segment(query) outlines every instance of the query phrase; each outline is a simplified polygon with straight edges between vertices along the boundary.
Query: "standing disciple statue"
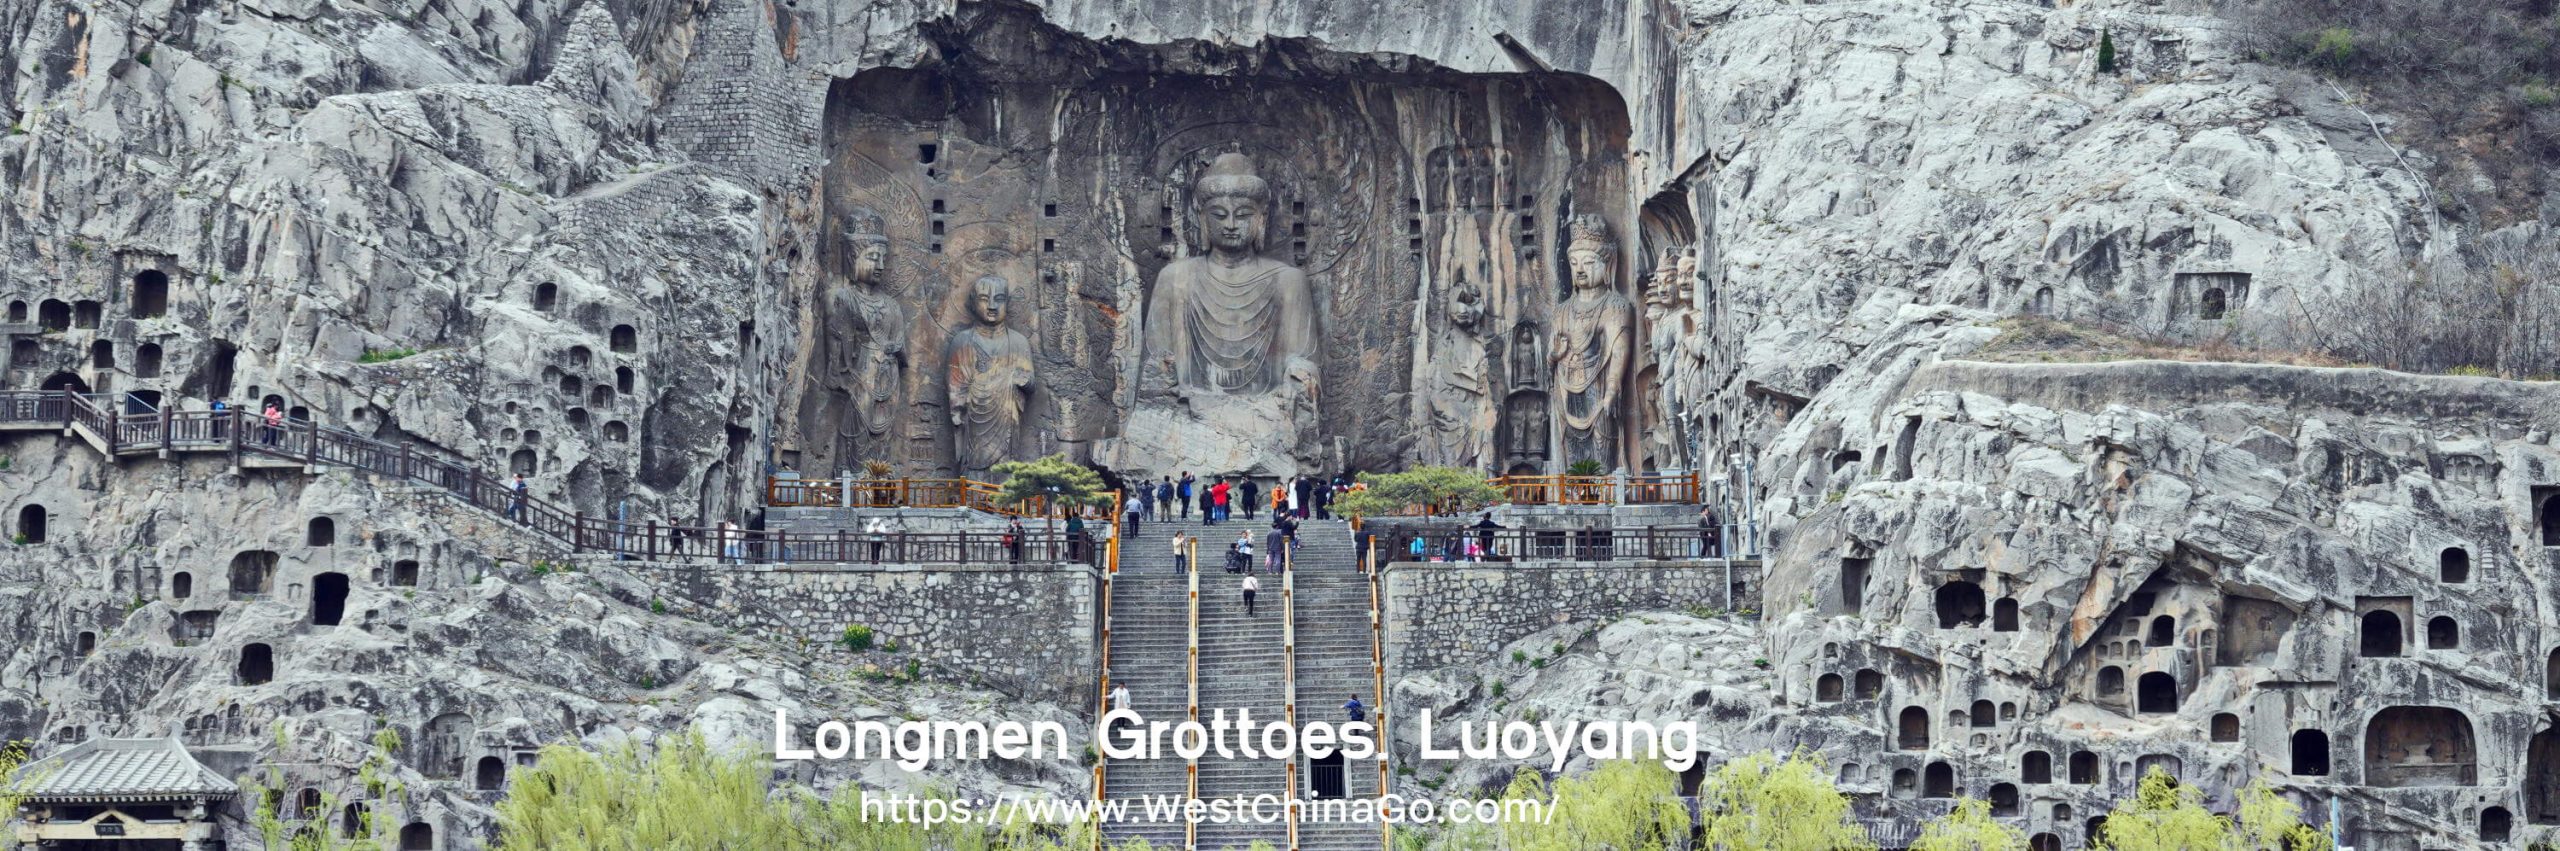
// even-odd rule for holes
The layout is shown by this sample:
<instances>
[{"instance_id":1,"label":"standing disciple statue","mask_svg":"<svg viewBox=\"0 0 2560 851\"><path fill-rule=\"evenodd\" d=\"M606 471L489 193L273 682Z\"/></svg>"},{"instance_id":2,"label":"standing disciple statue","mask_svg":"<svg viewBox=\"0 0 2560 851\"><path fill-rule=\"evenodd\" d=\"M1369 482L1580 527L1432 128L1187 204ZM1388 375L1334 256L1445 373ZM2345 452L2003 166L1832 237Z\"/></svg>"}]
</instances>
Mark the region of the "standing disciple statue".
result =
<instances>
[{"instance_id":1,"label":"standing disciple statue","mask_svg":"<svg viewBox=\"0 0 2560 851\"><path fill-rule=\"evenodd\" d=\"M1566 255L1574 293L1556 307L1554 341L1549 356L1554 366L1554 391L1560 398L1566 464L1594 459L1606 467L1617 467L1616 444L1620 387L1631 352L1634 312L1632 302L1615 288L1616 245L1603 218L1586 213L1571 220Z\"/></svg>"},{"instance_id":2,"label":"standing disciple statue","mask_svg":"<svg viewBox=\"0 0 2560 851\"><path fill-rule=\"evenodd\" d=\"M947 382L957 464L963 476L983 476L997 463L1008 460L1019 432L1034 368L1031 347L1025 335L1006 326L1010 297L1010 282L991 274L975 281L970 306L975 325L953 332L947 347Z\"/></svg>"}]
</instances>

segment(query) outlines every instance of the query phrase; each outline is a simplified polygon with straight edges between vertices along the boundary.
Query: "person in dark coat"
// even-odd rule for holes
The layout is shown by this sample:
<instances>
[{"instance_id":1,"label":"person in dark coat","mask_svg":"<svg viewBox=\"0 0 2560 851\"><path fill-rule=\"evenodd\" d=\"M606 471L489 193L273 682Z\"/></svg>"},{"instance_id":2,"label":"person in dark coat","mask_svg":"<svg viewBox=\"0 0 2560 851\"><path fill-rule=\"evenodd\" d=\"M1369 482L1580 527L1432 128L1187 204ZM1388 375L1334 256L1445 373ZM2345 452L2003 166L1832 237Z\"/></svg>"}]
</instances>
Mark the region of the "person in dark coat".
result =
<instances>
[{"instance_id":1,"label":"person in dark coat","mask_svg":"<svg viewBox=\"0 0 2560 851\"><path fill-rule=\"evenodd\" d=\"M1299 513L1304 513L1313 505L1314 491L1313 480L1305 477L1299 477L1292 483L1293 487L1294 503Z\"/></svg>"},{"instance_id":2,"label":"person in dark coat","mask_svg":"<svg viewBox=\"0 0 2560 851\"><path fill-rule=\"evenodd\" d=\"M1260 493L1258 484L1253 480L1248 478L1241 483L1241 499L1244 516L1248 519L1253 519L1255 510Z\"/></svg>"},{"instance_id":3,"label":"person in dark coat","mask_svg":"<svg viewBox=\"0 0 2560 851\"><path fill-rule=\"evenodd\" d=\"M1473 524L1478 538L1481 551L1486 558L1492 558L1495 552L1494 542L1495 530L1505 528L1493 519L1491 512L1485 512L1477 523Z\"/></svg>"}]
</instances>

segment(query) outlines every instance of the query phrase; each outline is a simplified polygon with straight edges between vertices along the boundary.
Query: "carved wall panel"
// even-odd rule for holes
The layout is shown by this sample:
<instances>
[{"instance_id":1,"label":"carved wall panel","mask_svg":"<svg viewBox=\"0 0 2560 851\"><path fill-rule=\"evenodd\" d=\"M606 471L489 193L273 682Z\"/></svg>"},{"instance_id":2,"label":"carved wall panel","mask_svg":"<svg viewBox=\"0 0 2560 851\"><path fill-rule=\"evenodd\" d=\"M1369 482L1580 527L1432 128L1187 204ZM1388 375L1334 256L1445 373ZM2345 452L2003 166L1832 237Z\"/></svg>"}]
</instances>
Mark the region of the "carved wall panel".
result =
<instances>
[{"instance_id":1,"label":"carved wall panel","mask_svg":"<svg viewBox=\"0 0 2560 851\"><path fill-rule=\"evenodd\" d=\"M958 472L942 356L954 331L971 326L969 284L990 273L1013 282L1007 328L1028 340L1033 366L1017 452L1065 451L1128 473L1211 472L1268 475L1450 463L1489 469L1562 466L1562 448L1514 445L1557 440L1554 423L1512 424L1514 415L1555 416L1554 406L1513 398L1554 382L1538 335L1569 290L1558 259L1568 218L1596 213L1628 241L1624 103L1603 84L1567 75L1453 75L1374 66L1366 57L1283 58L1287 45L1210 58L1172 47L1105 46L1066 37L1028 20L997 17L953 37L932 67L872 70L835 83L828 108L821 289L840 286L854 267L844 229L865 210L878 211L891 249L883 284L907 309L904 351L916 354L895 393L905 415L900 433L839 440L812 432L836 418L819 409L865 393L842 374L813 370L799 378L804 467L833 471L851 454L893 462L907 473ZM1210 252L1191 216L1201 175L1223 154L1242 153L1268 190L1260 257L1301 271L1312 301L1317 395L1309 433L1285 440L1264 432L1128 427L1147 406L1215 407L1181 392L1142 399L1150 298L1167 266ZM1623 262L1614 289L1630 291Z\"/></svg>"}]
</instances>

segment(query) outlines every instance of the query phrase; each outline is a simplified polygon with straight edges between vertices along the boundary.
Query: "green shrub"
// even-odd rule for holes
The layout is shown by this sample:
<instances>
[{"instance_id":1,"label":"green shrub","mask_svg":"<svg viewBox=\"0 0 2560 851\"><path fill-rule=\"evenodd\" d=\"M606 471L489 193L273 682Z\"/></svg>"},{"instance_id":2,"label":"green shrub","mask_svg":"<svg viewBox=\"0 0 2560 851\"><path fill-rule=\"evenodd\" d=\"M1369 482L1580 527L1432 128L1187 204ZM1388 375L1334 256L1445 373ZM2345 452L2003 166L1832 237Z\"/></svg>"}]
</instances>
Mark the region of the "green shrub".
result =
<instances>
[{"instance_id":1,"label":"green shrub","mask_svg":"<svg viewBox=\"0 0 2560 851\"><path fill-rule=\"evenodd\" d=\"M666 613L667 609L662 599L653 597L650 602L649 608L653 614L662 614Z\"/></svg>"},{"instance_id":2,"label":"green shrub","mask_svg":"<svg viewBox=\"0 0 2560 851\"><path fill-rule=\"evenodd\" d=\"M853 652L862 652L872 648L874 641L874 632L870 627L857 624L847 626L838 640L839 644Z\"/></svg>"},{"instance_id":3,"label":"green shrub","mask_svg":"<svg viewBox=\"0 0 2560 851\"><path fill-rule=\"evenodd\" d=\"M1598 460L1586 458L1569 465L1566 471L1568 475L1577 476L1598 476L1607 472L1606 466Z\"/></svg>"},{"instance_id":4,"label":"green shrub","mask_svg":"<svg viewBox=\"0 0 2560 851\"><path fill-rule=\"evenodd\" d=\"M377 349L367 348L358 359L359 364L379 364L398 360L418 354L419 350L413 347L401 347L392 349Z\"/></svg>"},{"instance_id":5,"label":"green shrub","mask_svg":"<svg viewBox=\"0 0 2560 851\"><path fill-rule=\"evenodd\" d=\"M2354 57L2356 36L2353 30L2343 27L2330 27L2317 32L2309 58L2315 63L2337 70L2346 70Z\"/></svg>"},{"instance_id":6,"label":"green shrub","mask_svg":"<svg viewBox=\"0 0 2560 851\"><path fill-rule=\"evenodd\" d=\"M2111 31L2103 31L2098 47L2097 64L2097 71L2102 74L2113 74L2116 70L2117 49L2112 39Z\"/></svg>"},{"instance_id":7,"label":"green shrub","mask_svg":"<svg viewBox=\"0 0 2560 851\"><path fill-rule=\"evenodd\" d=\"M2527 106L2537 108L2547 108L2560 101L2560 91L2555 91L2554 87L2544 82L2537 80L2525 84L2522 89L2522 99Z\"/></svg>"}]
</instances>

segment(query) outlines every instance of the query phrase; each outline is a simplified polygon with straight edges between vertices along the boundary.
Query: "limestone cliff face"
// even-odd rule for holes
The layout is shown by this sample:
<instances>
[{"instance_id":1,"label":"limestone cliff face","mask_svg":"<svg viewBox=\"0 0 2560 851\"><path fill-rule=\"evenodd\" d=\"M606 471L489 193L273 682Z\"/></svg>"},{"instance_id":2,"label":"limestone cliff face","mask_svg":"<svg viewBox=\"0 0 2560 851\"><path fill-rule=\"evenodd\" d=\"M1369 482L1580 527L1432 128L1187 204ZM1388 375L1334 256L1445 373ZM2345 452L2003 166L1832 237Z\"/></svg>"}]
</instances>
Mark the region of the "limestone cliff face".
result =
<instances>
[{"instance_id":1,"label":"limestone cliff face","mask_svg":"<svg viewBox=\"0 0 2560 851\"><path fill-rule=\"evenodd\" d=\"M830 91L866 70L917 66L1027 15L1025 67L1102 55L1196 76L1409 81L1437 74L1569 74L1607 87L1624 117L1622 171L1575 201L1619 226L1627 295L1646 303L1626 429L1632 462L1713 469L1735 452L1755 460L1773 542L1764 643L1787 718L1728 718L1736 733L1820 742L1890 809L1903 771L1981 796L2009 783L2031 823L2075 843L2098 798L2156 755L2215 788L2286 760L2296 730L2326 730L2334 770L2308 787L2346 796L2375 844L2471 842L2490 808L2560 817L2532 751L2545 684L2543 549L2529 518L2556 483L2544 391L2492 382L2248 367L1957 364L2018 312L2115 323L2174 339L2304 347L2356 319L2341 294L2450 267L2477 237L2441 220L2418 168L2426 154L2325 86L2243 61L2221 20L2170 4L1639 2L1438 4L1060 2L1035 5L430 1L363 8L286 0L98 5L1 0L0 299L15 327L7 386L139 391L167 406L262 400L530 479L588 513L711 522L748 512L768 461L796 443L820 288L844 277L828 188ZM457 533L436 507L329 480L246 480L186 462L103 463L51 434L11 436L0 491L58 513L56 543L9 554L12 650L0 651L0 734L144 733L234 708L375 713L415 727L447 711L429 682L490 681L473 718L523 718L549 736L643 711L592 706L636 681L704 683L706 626L623 624L549 665L515 659L580 605L645 621L596 590L466 580L518 552L503 537ZM397 683L356 700L341 685L229 704L209 691L132 685L234 673L169 641L122 646L196 610L163 602L174 574L221 575L239 551L290 550L311 515L361 513L378 556L415 551L421 602L383 593L384 618L451 619L451 642L361 663ZM1048 303L1101 372L1134 368L1108 319L1136 303L1132 257ZM280 660L322 655L254 600L211 603L225 649L270 631ZM2398 658L2358 657L2358 636L2376 611L2400 621ZM1918 707L1931 749L1875 756ZM1381 389L1360 402L1363 423L1426 409ZM1940 602L1964 612L1976 585L1984 627L1939 628ZM2171 677L2175 713L2139 711L2153 673ZM790 674L756 675L778 696L833 700ZM1426 335L1419 314L1363 332L1397 344ZM2103 768L2092 787L2067 782L2079 751ZM264 732L243 720L219 737L253 749ZM2049 755L2053 783L2029 780L2029 750ZM2445 580L2448 547L2467 553L2467 580ZM2436 618L2452 619L2452 647L2429 648ZM2216 742L2219 713L2236 714L2238 742ZM1840 577L1863 570L1853 618Z\"/></svg>"}]
</instances>

